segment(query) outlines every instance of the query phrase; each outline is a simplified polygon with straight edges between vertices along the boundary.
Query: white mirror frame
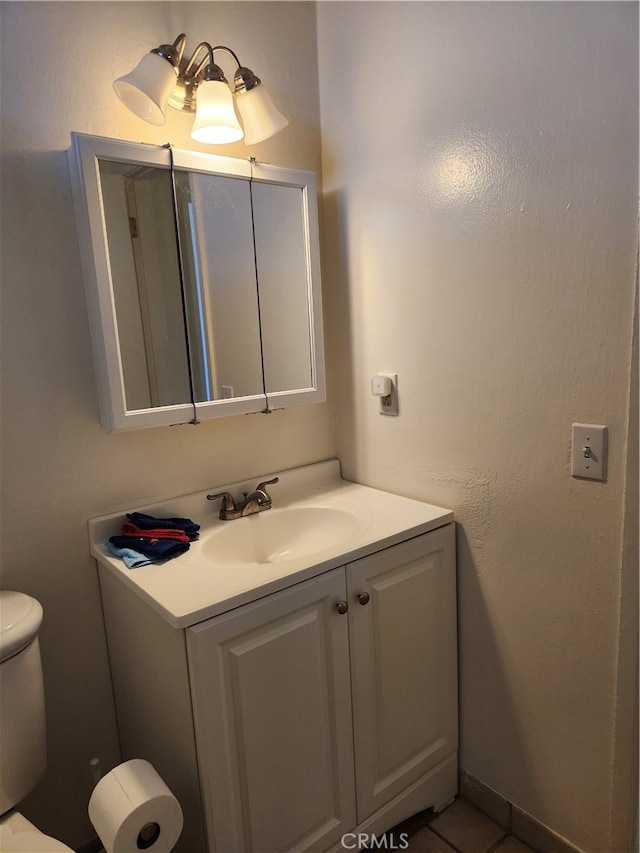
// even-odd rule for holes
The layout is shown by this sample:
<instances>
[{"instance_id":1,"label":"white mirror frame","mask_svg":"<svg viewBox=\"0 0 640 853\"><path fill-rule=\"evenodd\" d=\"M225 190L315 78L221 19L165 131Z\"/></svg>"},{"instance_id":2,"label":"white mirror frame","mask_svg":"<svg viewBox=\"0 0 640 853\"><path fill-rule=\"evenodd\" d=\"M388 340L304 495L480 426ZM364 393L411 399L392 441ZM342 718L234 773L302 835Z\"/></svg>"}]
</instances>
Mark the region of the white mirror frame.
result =
<instances>
[{"instance_id":1,"label":"white mirror frame","mask_svg":"<svg viewBox=\"0 0 640 853\"><path fill-rule=\"evenodd\" d=\"M85 287L102 424L109 432L194 422L216 417L260 412L300 404L325 401L325 380L316 183L314 174L216 155L172 149L174 168L300 188L302 192L305 219L310 349L312 383L311 387L243 397L132 410L126 408L125 389L100 181L99 161L103 160L167 168L170 155L166 147L138 144L72 132L68 157ZM243 340L240 329L237 340Z\"/></svg>"}]
</instances>

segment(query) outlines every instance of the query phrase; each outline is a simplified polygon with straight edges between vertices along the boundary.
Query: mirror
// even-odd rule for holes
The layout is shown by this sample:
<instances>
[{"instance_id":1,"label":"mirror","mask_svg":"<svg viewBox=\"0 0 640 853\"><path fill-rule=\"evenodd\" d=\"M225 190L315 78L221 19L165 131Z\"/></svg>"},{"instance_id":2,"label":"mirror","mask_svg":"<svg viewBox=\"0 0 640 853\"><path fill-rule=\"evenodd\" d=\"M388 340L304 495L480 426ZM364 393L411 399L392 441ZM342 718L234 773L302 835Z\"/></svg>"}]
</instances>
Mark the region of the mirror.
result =
<instances>
[{"instance_id":1,"label":"mirror","mask_svg":"<svg viewBox=\"0 0 640 853\"><path fill-rule=\"evenodd\" d=\"M195 398L197 402L262 394L263 390L258 299L252 223L250 182L229 177L183 172L176 175L178 206L187 293L189 338L197 354L193 359Z\"/></svg>"},{"instance_id":2,"label":"mirror","mask_svg":"<svg viewBox=\"0 0 640 853\"><path fill-rule=\"evenodd\" d=\"M101 405L101 420L109 431L170 423L183 423L221 415L261 411L325 399L315 182L313 174L215 156L73 134L69 155Z\"/></svg>"}]
</instances>

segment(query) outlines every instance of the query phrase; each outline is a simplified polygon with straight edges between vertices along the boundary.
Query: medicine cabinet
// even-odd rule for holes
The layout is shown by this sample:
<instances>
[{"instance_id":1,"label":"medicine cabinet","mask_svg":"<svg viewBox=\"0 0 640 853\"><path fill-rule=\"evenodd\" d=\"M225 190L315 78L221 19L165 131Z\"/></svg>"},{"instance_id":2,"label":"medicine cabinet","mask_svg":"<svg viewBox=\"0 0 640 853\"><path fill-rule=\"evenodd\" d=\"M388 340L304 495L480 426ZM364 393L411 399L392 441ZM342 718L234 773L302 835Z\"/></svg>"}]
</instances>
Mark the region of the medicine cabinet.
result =
<instances>
[{"instance_id":1,"label":"medicine cabinet","mask_svg":"<svg viewBox=\"0 0 640 853\"><path fill-rule=\"evenodd\" d=\"M208 154L120 141L74 133L68 154L93 345L102 424L110 431L192 422L224 415L268 411L286 406L324 400L324 360L315 175L310 173Z\"/></svg>"}]
</instances>

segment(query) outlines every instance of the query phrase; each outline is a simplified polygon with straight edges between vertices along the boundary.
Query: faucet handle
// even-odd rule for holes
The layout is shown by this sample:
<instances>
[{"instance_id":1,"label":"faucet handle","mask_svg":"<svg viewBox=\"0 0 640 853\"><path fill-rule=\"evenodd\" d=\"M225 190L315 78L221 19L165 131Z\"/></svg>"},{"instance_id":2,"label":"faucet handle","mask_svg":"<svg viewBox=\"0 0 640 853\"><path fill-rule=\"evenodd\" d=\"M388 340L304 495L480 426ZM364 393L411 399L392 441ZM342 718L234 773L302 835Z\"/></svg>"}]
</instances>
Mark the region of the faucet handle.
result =
<instances>
[{"instance_id":1,"label":"faucet handle","mask_svg":"<svg viewBox=\"0 0 640 853\"><path fill-rule=\"evenodd\" d=\"M259 483L257 487L256 486L256 491L262 491L266 493L265 486L275 484L279 482L279 477L276 476L272 479Z\"/></svg>"},{"instance_id":2,"label":"faucet handle","mask_svg":"<svg viewBox=\"0 0 640 853\"><path fill-rule=\"evenodd\" d=\"M234 512L236 509L235 501L232 495L228 492L222 492L220 493L207 495L207 500L215 500L221 498L223 499L221 509L222 512Z\"/></svg>"},{"instance_id":3,"label":"faucet handle","mask_svg":"<svg viewBox=\"0 0 640 853\"><path fill-rule=\"evenodd\" d=\"M256 486L256 492L264 492L264 493L270 501L271 497L265 487L266 486L273 486L274 483L280 482L280 477L274 477L273 480L264 480L264 482L260 483Z\"/></svg>"}]
</instances>

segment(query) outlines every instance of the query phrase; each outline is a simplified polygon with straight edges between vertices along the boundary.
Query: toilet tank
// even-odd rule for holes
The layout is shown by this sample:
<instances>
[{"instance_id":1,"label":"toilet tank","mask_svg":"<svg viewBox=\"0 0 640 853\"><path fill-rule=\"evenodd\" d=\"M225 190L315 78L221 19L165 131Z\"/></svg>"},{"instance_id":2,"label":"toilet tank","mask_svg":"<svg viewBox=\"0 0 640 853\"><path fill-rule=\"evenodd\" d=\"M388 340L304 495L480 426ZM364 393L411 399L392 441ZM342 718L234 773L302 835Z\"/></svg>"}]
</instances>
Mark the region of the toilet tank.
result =
<instances>
[{"instance_id":1,"label":"toilet tank","mask_svg":"<svg viewBox=\"0 0 640 853\"><path fill-rule=\"evenodd\" d=\"M24 593L0 590L0 815L4 813L21 801L35 786L44 773L46 761L44 690L38 636L43 614L40 603Z\"/></svg>"}]
</instances>

